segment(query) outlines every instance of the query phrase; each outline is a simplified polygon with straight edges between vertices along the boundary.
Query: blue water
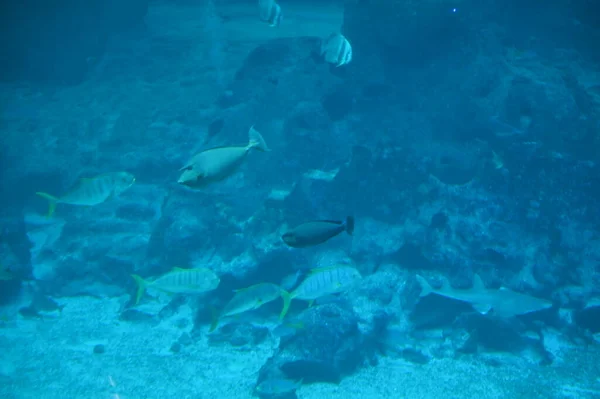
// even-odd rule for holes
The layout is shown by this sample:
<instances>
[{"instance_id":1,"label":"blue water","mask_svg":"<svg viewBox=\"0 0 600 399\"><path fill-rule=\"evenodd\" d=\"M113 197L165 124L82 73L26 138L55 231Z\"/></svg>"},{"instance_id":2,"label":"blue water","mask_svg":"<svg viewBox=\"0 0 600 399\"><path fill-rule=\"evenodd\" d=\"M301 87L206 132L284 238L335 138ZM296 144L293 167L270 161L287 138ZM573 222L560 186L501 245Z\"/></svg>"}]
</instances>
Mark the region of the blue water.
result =
<instances>
[{"instance_id":1,"label":"blue water","mask_svg":"<svg viewBox=\"0 0 600 399\"><path fill-rule=\"evenodd\" d=\"M250 1L218 0L30 1L0 4L0 398L304 398L600 398L600 165L600 3L589 0L382 0L360 1L322 0ZM219 277L218 287L204 290L158 287L159 279L176 268L207 270ZM285 244L281 235L311 221L326 221L338 235L302 249ZM237 292L265 282L286 290L272 297L250 297L254 308L225 317L222 311ZM123 189L93 180L119 170L134 174L136 183ZM214 182L208 178L233 152L203 151L222 147L241 154L234 167ZM302 298L297 287L316 273L321 273L316 301ZM184 169L198 171L198 187L180 183ZM258 150L248 135L251 128L260 133L270 151ZM137 305L135 273L149 284ZM82 183L94 185L76 201L68 197ZM288 291L294 299L284 320L278 318ZM48 201L39 192L57 197L56 211L48 217ZM362 278L350 280L339 267L355 268ZM347 216L355 218L355 229L347 228Z\"/></svg>"}]
</instances>

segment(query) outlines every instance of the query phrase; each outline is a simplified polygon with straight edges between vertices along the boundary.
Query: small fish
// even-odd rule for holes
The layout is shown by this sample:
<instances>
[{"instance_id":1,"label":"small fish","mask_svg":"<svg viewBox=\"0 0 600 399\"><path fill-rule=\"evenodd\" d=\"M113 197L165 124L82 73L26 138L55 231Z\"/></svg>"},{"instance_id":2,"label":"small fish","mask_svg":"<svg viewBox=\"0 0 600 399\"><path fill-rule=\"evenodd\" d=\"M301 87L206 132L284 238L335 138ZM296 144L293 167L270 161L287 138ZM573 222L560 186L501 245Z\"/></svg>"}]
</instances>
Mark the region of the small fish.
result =
<instances>
[{"instance_id":1,"label":"small fish","mask_svg":"<svg viewBox=\"0 0 600 399\"><path fill-rule=\"evenodd\" d=\"M284 302L282 312L280 316L282 319L289 306L289 293L275 284L269 283L260 283L243 289L235 290L235 296L226 304L219 317L214 319L209 331L214 331L218 325L219 319L229 316L236 315L248 311L260 308L261 306L274 300L281 296Z\"/></svg>"},{"instance_id":2,"label":"small fish","mask_svg":"<svg viewBox=\"0 0 600 399\"><path fill-rule=\"evenodd\" d=\"M50 297L46 295L41 294L37 293L39 294L35 294L29 307L33 309L37 312L51 312L58 311L60 314L66 305L59 305L55 300Z\"/></svg>"},{"instance_id":3,"label":"small fish","mask_svg":"<svg viewBox=\"0 0 600 399\"><path fill-rule=\"evenodd\" d=\"M347 266L335 266L333 267L313 269L308 276L294 291L289 294L289 298L286 302L287 306L282 313L283 317L287 312L292 299L299 299L309 301L309 307L315 299L342 292L349 288L362 278L361 274L357 269Z\"/></svg>"},{"instance_id":4,"label":"small fish","mask_svg":"<svg viewBox=\"0 0 600 399\"><path fill-rule=\"evenodd\" d=\"M345 36L339 33L334 33L322 40L320 54L324 57L325 61L338 67L348 64L352 59L352 46Z\"/></svg>"},{"instance_id":5,"label":"small fish","mask_svg":"<svg viewBox=\"0 0 600 399\"><path fill-rule=\"evenodd\" d=\"M298 331L303 330L305 327L304 323L300 322L296 322L292 323L283 323L279 325L272 330L272 334L277 337L282 338L291 336L295 335Z\"/></svg>"},{"instance_id":6,"label":"small fish","mask_svg":"<svg viewBox=\"0 0 600 399\"><path fill-rule=\"evenodd\" d=\"M504 163L502 157L501 157L494 151L492 151L492 159L491 161L494 167L494 168L498 170L503 168L504 167Z\"/></svg>"},{"instance_id":7,"label":"small fish","mask_svg":"<svg viewBox=\"0 0 600 399\"><path fill-rule=\"evenodd\" d=\"M67 193L61 197L55 197L49 194L42 192L36 192L37 195L46 199L49 201L49 208L47 216L49 217L53 215L58 203L83 206L91 206L101 204L109 199L117 196L125 191L134 184L135 178L132 174L125 172L111 172L92 178L81 178L75 186Z\"/></svg>"},{"instance_id":8,"label":"small fish","mask_svg":"<svg viewBox=\"0 0 600 399\"><path fill-rule=\"evenodd\" d=\"M259 10L259 15L261 20L267 23L272 27L277 27L280 23L282 18L282 14L281 7L273 0L258 0Z\"/></svg>"},{"instance_id":9,"label":"small fish","mask_svg":"<svg viewBox=\"0 0 600 399\"><path fill-rule=\"evenodd\" d=\"M352 236L354 229L354 217L348 216L345 222L326 220L313 221L302 224L288 231L282 235L282 240L289 246L295 248L302 248L317 245L323 243L332 238L345 231Z\"/></svg>"},{"instance_id":10,"label":"small fish","mask_svg":"<svg viewBox=\"0 0 600 399\"><path fill-rule=\"evenodd\" d=\"M7 281L12 280L16 277L15 276L9 269L4 267L1 264L0 267L0 281Z\"/></svg>"},{"instance_id":11,"label":"small fish","mask_svg":"<svg viewBox=\"0 0 600 399\"><path fill-rule=\"evenodd\" d=\"M172 294L188 294L193 295L211 291L217 288L220 282L219 277L212 271L206 268L186 269L175 267L169 272L152 281L147 281L137 275L132 275L138 286L135 303L137 305L146 289L150 288L155 289Z\"/></svg>"},{"instance_id":12,"label":"small fish","mask_svg":"<svg viewBox=\"0 0 600 399\"><path fill-rule=\"evenodd\" d=\"M486 314L493 309L494 314L506 318L526 314L542 310L552 307L552 302L525 294L519 293L506 288L494 289L487 289L478 275L474 276L473 287L465 290L452 288L446 279L443 280L443 286L439 289L434 289L423 276L417 275L416 277L422 289L419 297L423 297L433 293L471 304L475 310L482 314Z\"/></svg>"},{"instance_id":13,"label":"small fish","mask_svg":"<svg viewBox=\"0 0 600 399\"><path fill-rule=\"evenodd\" d=\"M262 382L256 387L256 391L260 394L267 396L283 396L294 392L301 387L303 380L296 381L285 379L279 379L276 378L272 379L268 379Z\"/></svg>"},{"instance_id":14,"label":"small fish","mask_svg":"<svg viewBox=\"0 0 600 399\"><path fill-rule=\"evenodd\" d=\"M220 147L206 150L199 153L192 157L180 170L182 173L177 182L191 188L200 188L212 183L224 180L235 172L243 162L249 151L254 148L264 152L270 151L260 133L251 127L249 131L249 142L247 146L229 147Z\"/></svg>"}]
</instances>

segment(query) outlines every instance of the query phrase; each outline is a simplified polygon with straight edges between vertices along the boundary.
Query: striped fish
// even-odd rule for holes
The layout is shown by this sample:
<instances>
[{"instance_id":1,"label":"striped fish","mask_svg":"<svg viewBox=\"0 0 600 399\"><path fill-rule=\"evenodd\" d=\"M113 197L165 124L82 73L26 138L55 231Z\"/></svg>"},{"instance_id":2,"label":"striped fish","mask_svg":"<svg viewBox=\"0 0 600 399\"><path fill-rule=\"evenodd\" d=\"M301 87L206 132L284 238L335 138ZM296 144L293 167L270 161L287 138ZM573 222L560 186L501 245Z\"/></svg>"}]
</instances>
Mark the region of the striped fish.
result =
<instances>
[{"instance_id":1,"label":"striped fish","mask_svg":"<svg viewBox=\"0 0 600 399\"><path fill-rule=\"evenodd\" d=\"M172 294L188 294L193 295L211 291L217 288L220 282L219 278L214 272L206 268L185 269L175 267L169 272L152 281L148 281L137 275L132 275L138 286L135 303L137 305L145 291L149 288Z\"/></svg>"},{"instance_id":2,"label":"striped fish","mask_svg":"<svg viewBox=\"0 0 600 399\"><path fill-rule=\"evenodd\" d=\"M257 309L265 304L276 300L280 295L284 301L281 319L289 306L289 302L290 294L277 285L270 283L260 283L240 290L236 290L233 298L226 304L219 317L214 319L209 331L214 331L218 325L219 319L229 316L236 315L248 311Z\"/></svg>"},{"instance_id":3,"label":"striped fish","mask_svg":"<svg viewBox=\"0 0 600 399\"><path fill-rule=\"evenodd\" d=\"M273 0L258 0L259 10L259 15L261 20L267 23L272 27L276 27L280 24L282 17L281 7Z\"/></svg>"},{"instance_id":4,"label":"striped fish","mask_svg":"<svg viewBox=\"0 0 600 399\"><path fill-rule=\"evenodd\" d=\"M327 62L336 66L337 67L348 64L352 59L352 46L345 36L339 33L334 33L322 40L321 47L321 54Z\"/></svg>"},{"instance_id":5,"label":"striped fish","mask_svg":"<svg viewBox=\"0 0 600 399\"><path fill-rule=\"evenodd\" d=\"M100 204L113 197L117 196L128 189L135 182L135 178L132 174L125 172L113 172L100 175L93 178L81 178L73 188L67 193L59 198L43 192L36 192L37 195L46 199L49 201L48 217L53 215L58 203L83 206L91 206Z\"/></svg>"},{"instance_id":6,"label":"striped fish","mask_svg":"<svg viewBox=\"0 0 600 399\"><path fill-rule=\"evenodd\" d=\"M291 293L287 302L289 308L290 301L295 298L309 301L309 307L315 299L329 295L342 292L350 287L356 282L362 278L361 274L357 269L347 266L336 266L332 267L313 269L307 278ZM285 308L282 313L285 317L288 308Z\"/></svg>"}]
</instances>

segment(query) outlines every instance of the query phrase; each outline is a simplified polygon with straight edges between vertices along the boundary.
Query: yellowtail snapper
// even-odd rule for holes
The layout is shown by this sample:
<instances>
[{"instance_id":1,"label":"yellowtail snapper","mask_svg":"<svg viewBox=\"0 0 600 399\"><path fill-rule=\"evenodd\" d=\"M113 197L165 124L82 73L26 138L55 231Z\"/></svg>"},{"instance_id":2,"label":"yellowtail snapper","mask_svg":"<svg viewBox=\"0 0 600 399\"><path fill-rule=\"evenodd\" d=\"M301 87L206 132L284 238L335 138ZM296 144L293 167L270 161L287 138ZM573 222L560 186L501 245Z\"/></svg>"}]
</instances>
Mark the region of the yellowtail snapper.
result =
<instances>
[{"instance_id":1,"label":"yellowtail snapper","mask_svg":"<svg viewBox=\"0 0 600 399\"><path fill-rule=\"evenodd\" d=\"M59 198L43 192L36 192L37 195L48 200L49 204L48 217L52 216L56 210L56 205L60 203L65 204L83 206L91 206L101 204L109 199L117 196L125 191L134 184L135 178L132 174L125 172L111 172L91 178L81 178L73 188L67 193Z\"/></svg>"},{"instance_id":2,"label":"yellowtail snapper","mask_svg":"<svg viewBox=\"0 0 600 399\"><path fill-rule=\"evenodd\" d=\"M144 292L149 288L154 289L171 294L188 294L193 295L211 291L217 288L220 282L219 278L214 272L206 268L185 269L175 267L169 272L152 281L148 281L137 275L133 274L132 276L136 282L138 287L136 295L135 304L138 304Z\"/></svg>"},{"instance_id":3,"label":"yellowtail snapper","mask_svg":"<svg viewBox=\"0 0 600 399\"><path fill-rule=\"evenodd\" d=\"M283 317L287 312L292 299L296 298L309 301L309 307L314 300L325 296L342 292L351 287L362 278L360 272L355 268L348 266L333 266L335 267L313 269L310 273L290 295L284 302L287 306L282 313Z\"/></svg>"},{"instance_id":4,"label":"yellowtail snapper","mask_svg":"<svg viewBox=\"0 0 600 399\"><path fill-rule=\"evenodd\" d=\"M321 244L345 231L352 236L354 229L354 217L348 216L345 221L339 221L325 220L313 221L302 224L291 229L282 235L282 240L289 246L295 248L300 248L313 246Z\"/></svg>"},{"instance_id":5,"label":"yellowtail snapper","mask_svg":"<svg viewBox=\"0 0 600 399\"><path fill-rule=\"evenodd\" d=\"M210 331L214 331L217 327L220 319L224 317L236 315L241 313L259 308L265 304L273 301L281 296L284 302L282 312L279 318L282 318L289 307L289 293L277 285L270 283L260 283L243 289L235 290L235 296L227 303L219 316L214 318L211 326Z\"/></svg>"}]
</instances>

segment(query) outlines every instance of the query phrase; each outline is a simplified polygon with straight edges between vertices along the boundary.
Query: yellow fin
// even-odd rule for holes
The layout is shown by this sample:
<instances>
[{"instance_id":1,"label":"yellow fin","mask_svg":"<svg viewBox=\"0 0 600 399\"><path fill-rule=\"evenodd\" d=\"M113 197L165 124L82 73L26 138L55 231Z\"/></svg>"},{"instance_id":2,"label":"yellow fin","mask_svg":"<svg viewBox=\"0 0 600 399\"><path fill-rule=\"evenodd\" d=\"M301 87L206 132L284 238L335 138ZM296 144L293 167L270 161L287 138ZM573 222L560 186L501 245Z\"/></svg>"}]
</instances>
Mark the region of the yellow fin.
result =
<instances>
[{"instance_id":1,"label":"yellow fin","mask_svg":"<svg viewBox=\"0 0 600 399\"><path fill-rule=\"evenodd\" d=\"M290 293L283 289L282 288L280 292L283 302L283 306L280 315L279 319L281 320L284 318L288 311L291 303L291 298L292 300Z\"/></svg>"},{"instance_id":2,"label":"yellow fin","mask_svg":"<svg viewBox=\"0 0 600 399\"><path fill-rule=\"evenodd\" d=\"M136 306L139 302L145 291L148 284L143 278L138 275L132 274L132 277L135 281L137 285L137 289L136 296L135 304Z\"/></svg>"},{"instance_id":3,"label":"yellow fin","mask_svg":"<svg viewBox=\"0 0 600 399\"><path fill-rule=\"evenodd\" d=\"M44 192L36 192L36 196L37 195L48 200L49 202L49 207L47 215L47 217L51 217L54 213L56 208L57 203L60 199L56 197Z\"/></svg>"}]
</instances>

